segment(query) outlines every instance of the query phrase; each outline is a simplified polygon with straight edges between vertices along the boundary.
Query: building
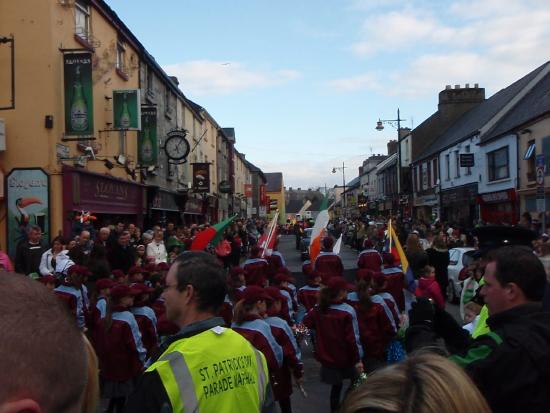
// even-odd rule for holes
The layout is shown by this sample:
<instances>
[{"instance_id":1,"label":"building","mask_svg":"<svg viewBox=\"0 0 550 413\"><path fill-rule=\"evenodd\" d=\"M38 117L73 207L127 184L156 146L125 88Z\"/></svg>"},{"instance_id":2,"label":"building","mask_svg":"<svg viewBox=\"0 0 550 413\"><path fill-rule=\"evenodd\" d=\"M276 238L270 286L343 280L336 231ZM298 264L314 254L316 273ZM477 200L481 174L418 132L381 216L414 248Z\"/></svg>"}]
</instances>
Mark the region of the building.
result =
<instances>
[{"instance_id":1,"label":"building","mask_svg":"<svg viewBox=\"0 0 550 413\"><path fill-rule=\"evenodd\" d=\"M234 195L235 199L234 204L234 213L235 213L242 217L250 217L247 210L251 209L252 201L252 181L251 174L246 161L245 156L235 149L234 152L234 183L235 191Z\"/></svg>"},{"instance_id":2,"label":"building","mask_svg":"<svg viewBox=\"0 0 550 413\"><path fill-rule=\"evenodd\" d=\"M252 217L258 217L263 218L267 217L267 204L266 185L267 181L265 175L262 170L247 160L246 163L247 167L250 172L251 197L250 208L247 212L247 216Z\"/></svg>"},{"instance_id":3,"label":"building","mask_svg":"<svg viewBox=\"0 0 550 413\"><path fill-rule=\"evenodd\" d=\"M285 196L285 190L283 178L283 174L280 172L273 172L271 173L265 173L266 181L266 194L268 198L268 217L271 219L274 215L275 211L279 211L278 223L282 224L286 223Z\"/></svg>"}]
</instances>

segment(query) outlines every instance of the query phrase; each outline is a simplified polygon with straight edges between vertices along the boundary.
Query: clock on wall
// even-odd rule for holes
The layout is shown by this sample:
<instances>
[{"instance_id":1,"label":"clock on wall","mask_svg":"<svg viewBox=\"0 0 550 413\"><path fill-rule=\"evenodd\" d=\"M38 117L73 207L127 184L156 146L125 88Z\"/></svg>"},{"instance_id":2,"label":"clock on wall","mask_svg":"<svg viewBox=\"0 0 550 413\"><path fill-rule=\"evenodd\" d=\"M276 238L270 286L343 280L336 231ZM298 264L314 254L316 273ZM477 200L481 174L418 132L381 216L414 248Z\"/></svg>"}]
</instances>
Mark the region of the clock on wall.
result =
<instances>
[{"instance_id":1,"label":"clock on wall","mask_svg":"<svg viewBox=\"0 0 550 413\"><path fill-rule=\"evenodd\" d=\"M165 152L168 158L172 161L181 162L185 162L188 155L190 151L190 146L189 142L186 138L187 134L187 130L183 129L179 129L168 132L164 147Z\"/></svg>"}]
</instances>

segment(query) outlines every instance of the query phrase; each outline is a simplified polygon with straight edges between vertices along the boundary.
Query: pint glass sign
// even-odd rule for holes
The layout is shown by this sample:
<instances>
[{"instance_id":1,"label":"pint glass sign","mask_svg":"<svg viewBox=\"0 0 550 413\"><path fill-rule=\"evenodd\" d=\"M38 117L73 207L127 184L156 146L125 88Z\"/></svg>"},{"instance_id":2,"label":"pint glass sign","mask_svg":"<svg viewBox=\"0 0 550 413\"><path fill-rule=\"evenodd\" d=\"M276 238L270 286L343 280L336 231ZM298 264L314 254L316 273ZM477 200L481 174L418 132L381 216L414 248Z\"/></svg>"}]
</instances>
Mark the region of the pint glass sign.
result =
<instances>
[{"instance_id":1,"label":"pint glass sign","mask_svg":"<svg viewBox=\"0 0 550 413\"><path fill-rule=\"evenodd\" d=\"M25 240L27 227L31 225L37 225L42 229L43 235L43 241L49 238L50 225L49 220L49 177L43 170L38 169L14 169L6 176L7 214L7 218L8 252L11 257L15 257L15 251L18 243Z\"/></svg>"},{"instance_id":2,"label":"pint glass sign","mask_svg":"<svg viewBox=\"0 0 550 413\"><path fill-rule=\"evenodd\" d=\"M141 130L141 116L140 93L139 89L131 89L129 90L113 90L113 123L115 129L130 130Z\"/></svg>"},{"instance_id":3,"label":"pint glass sign","mask_svg":"<svg viewBox=\"0 0 550 413\"><path fill-rule=\"evenodd\" d=\"M93 135L93 104L92 81L92 57L91 53L68 53L64 54L64 87L65 109L65 135L88 136Z\"/></svg>"}]
</instances>

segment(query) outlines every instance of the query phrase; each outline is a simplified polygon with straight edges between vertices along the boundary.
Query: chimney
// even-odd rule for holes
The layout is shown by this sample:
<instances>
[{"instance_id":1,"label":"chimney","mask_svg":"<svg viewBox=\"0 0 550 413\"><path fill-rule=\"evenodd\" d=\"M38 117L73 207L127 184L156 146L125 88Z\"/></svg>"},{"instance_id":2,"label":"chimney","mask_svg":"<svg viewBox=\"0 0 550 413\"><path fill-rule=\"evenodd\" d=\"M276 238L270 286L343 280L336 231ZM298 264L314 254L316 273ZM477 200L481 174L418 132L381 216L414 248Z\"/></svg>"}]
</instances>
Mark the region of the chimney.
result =
<instances>
[{"instance_id":1,"label":"chimney","mask_svg":"<svg viewBox=\"0 0 550 413\"><path fill-rule=\"evenodd\" d=\"M179 81L177 77L175 76L169 76L169 77L173 83L177 86L179 86Z\"/></svg>"},{"instance_id":2,"label":"chimney","mask_svg":"<svg viewBox=\"0 0 550 413\"><path fill-rule=\"evenodd\" d=\"M478 88L478 84L475 84L474 88L470 88L468 83L462 89L459 84L452 88L448 84L439 94L439 99L438 110L443 117L449 117L454 118L458 112L463 113L473 108L485 100L485 88Z\"/></svg>"},{"instance_id":3,"label":"chimney","mask_svg":"<svg viewBox=\"0 0 550 413\"><path fill-rule=\"evenodd\" d=\"M387 143L388 155L389 156L390 156L397 152L397 141L395 140L391 140Z\"/></svg>"},{"instance_id":4,"label":"chimney","mask_svg":"<svg viewBox=\"0 0 550 413\"><path fill-rule=\"evenodd\" d=\"M360 166L359 169L359 176L363 175L364 168L362 167L364 166Z\"/></svg>"}]
</instances>

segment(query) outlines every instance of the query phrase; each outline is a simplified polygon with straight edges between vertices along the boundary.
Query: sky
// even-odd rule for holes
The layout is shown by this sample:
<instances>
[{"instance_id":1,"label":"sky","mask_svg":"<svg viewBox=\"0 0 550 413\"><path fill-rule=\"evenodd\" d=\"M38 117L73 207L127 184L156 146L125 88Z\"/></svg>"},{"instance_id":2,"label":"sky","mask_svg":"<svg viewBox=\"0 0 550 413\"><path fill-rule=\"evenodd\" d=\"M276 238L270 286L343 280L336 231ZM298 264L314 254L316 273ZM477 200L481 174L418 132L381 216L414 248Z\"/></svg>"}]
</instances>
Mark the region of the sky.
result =
<instances>
[{"instance_id":1,"label":"sky","mask_svg":"<svg viewBox=\"0 0 550 413\"><path fill-rule=\"evenodd\" d=\"M345 178L348 182L358 175L358 167L370 154L387 154L387 140L396 139L397 131L388 123L383 131L374 130L378 119L396 120L399 107L403 126L414 128L437 110L438 93L448 85L480 84L488 97L547 61L550 41L550 8L547 0L242 0L159 0L153 3L143 0L106 0L168 74L177 76L184 94L207 110L221 127L235 127L237 149L265 172L282 172L286 187L316 188L343 184L341 171L332 172L333 167L345 165Z\"/></svg>"}]
</instances>

